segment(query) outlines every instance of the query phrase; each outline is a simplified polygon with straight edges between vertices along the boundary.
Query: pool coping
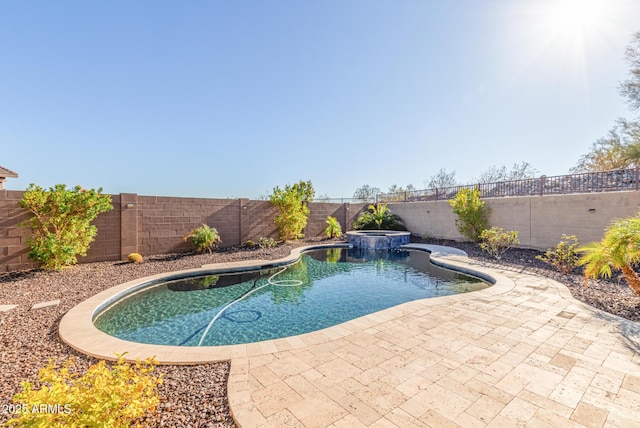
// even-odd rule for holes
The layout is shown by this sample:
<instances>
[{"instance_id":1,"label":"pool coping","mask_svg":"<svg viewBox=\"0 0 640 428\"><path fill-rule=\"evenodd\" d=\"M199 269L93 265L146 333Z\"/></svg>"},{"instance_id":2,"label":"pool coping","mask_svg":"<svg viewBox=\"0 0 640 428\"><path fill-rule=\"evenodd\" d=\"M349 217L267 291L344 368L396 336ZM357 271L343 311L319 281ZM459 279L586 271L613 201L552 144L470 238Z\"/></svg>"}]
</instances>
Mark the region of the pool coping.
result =
<instances>
[{"instance_id":1,"label":"pool coping","mask_svg":"<svg viewBox=\"0 0 640 428\"><path fill-rule=\"evenodd\" d=\"M461 300L486 298L507 292L515 287L514 281L467 258L466 252L451 247L423 244L406 244L403 248L429 252L433 263L442 267L480 277L494 284L485 289L468 293L417 300L389 308L330 327L300 335L246 344L218 346L191 347L143 344L122 340L98 330L93 323L96 311L136 289L143 288L153 283L179 276L224 273L277 267L296 262L304 252L324 248L349 247L343 244L327 244L294 248L288 256L274 260L261 260L208 264L198 268L159 274L136 279L110 288L95 295L72 308L61 319L58 330L61 340L79 352L101 359L116 360L118 354L124 353L127 360L132 361L154 357L159 364L174 365L187 365L202 364L271 354L283 349L297 349L313 344L323 343L346 335L363 322L384 318L386 313L401 311L412 311L418 308L444 305ZM234 369L232 364L231 382Z\"/></svg>"}]
</instances>

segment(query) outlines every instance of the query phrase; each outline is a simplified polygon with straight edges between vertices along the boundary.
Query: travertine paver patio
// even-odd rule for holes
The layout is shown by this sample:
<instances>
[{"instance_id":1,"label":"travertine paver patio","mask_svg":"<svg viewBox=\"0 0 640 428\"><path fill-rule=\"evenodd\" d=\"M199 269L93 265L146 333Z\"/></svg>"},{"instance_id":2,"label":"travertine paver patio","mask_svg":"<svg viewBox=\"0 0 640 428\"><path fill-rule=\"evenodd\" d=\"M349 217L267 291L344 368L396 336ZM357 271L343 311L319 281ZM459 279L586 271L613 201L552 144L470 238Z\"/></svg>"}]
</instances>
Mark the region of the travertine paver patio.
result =
<instances>
[{"instance_id":1,"label":"travertine paver patio","mask_svg":"<svg viewBox=\"0 0 640 428\"><path fill-rule=\"evenodd\" d=\"M233 358L228 389L230 407L239 425L246 427L505 427L523 426L534 427L640 427L640 325L594 309L572 298L564 286L550 279L493 266L490 270L500 278L501 288L492 291L412 302L322 331L293 338L248 345L234 352L240 358ZM464 265L469 259L456 255L441 256L438 260Z\"/></svg>"}]
</instances>

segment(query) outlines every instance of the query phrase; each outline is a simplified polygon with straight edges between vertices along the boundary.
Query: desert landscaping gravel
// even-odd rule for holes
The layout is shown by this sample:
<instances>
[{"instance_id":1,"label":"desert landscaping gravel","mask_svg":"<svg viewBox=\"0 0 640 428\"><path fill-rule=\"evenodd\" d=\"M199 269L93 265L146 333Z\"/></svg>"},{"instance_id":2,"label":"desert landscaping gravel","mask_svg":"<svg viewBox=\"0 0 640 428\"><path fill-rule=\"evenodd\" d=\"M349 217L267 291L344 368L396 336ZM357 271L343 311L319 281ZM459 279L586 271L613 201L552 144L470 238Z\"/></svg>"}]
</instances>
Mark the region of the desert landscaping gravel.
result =
<instances>
[{"instance_id":1,"label":"desert landscaping gravel","mask_svg":"<svg viewBox=\"0 0 640 428\"><path fill-rule=\"evenodd\" d=\"M33 270L0 274L0 304L18 304L16 308L0 313L0 405L13 403L12 396L20 390L20 382L26 380L36 382L39 368L44 367L50 358L59 363L73 356L79 369L84 370L97 360L75 351L60 341L57 330L60 319L72 307L103 290L126 281L158 273L200 267L205 264L253 259L275 259L288 255L293 247L315 243L328 243L333 241L313 239L266 249L237 247L216 251L212 254L180 254L149 256L140 264L121 262L103 262L77 265L61 272ZM164 374L164 382L159 388L161 404L153 415L149 414L140 421L144 426L157 427L235 427L226 398L226 383L229 371L229 362L191 366L158 366L155 372ZM567 285L574 297L605 311L636 321L640 321L640 297L633 294L627 285L617 277L607 281L592 281L586 287L579 269L573 275L562 275L534 257L541 252L522 249L511 249L499 263L509 268L548 276ZM466 250L470 257L492 263L494 262L474 244L440 240L414 239L419 242L453 246ZM31 310L34 304L59 300L60 304ZM0 425L11 416L0 413Z\"/></svg>"}]
</instances>

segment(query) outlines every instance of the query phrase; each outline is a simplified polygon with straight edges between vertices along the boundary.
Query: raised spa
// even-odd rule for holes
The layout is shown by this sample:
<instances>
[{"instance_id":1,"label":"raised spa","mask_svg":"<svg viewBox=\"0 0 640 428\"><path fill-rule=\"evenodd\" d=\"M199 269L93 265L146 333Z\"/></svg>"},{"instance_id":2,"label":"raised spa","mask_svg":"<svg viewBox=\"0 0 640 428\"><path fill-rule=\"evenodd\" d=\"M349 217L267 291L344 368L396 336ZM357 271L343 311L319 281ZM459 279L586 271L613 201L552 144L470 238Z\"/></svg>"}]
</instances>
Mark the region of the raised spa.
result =
<instances>
[{"instance_id":1,"label":"raised spa","mask_svg":"<svg viewBox=\"0 0 640 428\"><path fill-rule=\"evenodd\" d=\"M121 339L141 343L186 346L209 346L247 343L298 335L328 327L413 300L469 292L487 288L489 284L474 277L439 267L431 263L427 252L415 250L397 250L372 252L361 248L325 248L304 253L296 263L274 269L228 274L189 277L151 284L97 310L94 316L94 324L99 330Z\"/></svg>"},{"instance_id":2,"label":"raised spa","mask_svg":"<svg viewBox=\"0 0 640 428\"><path fill-rule=\"evenodd\" d=\"M410 232L402 231L368 230L360 230L358 231L351 231L347 232L347 242L354 247L369 250L386 250L399 248L403 245L410 243Z\"/></svg>"}]
</instances>

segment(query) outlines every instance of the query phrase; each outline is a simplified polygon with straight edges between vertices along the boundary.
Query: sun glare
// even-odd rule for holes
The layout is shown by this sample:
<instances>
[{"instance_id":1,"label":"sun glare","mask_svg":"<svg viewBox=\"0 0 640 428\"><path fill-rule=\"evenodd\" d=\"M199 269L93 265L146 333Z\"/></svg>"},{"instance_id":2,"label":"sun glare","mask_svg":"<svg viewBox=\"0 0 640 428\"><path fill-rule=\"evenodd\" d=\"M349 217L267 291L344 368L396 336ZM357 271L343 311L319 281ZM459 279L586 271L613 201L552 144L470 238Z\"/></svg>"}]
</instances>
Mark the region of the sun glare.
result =
<instances>
[{"instance_id":1,"label":"sun glare","mask_svg":"<svg viewBox=\"0 0 640 428\"><path fill-rule=\"evenodd\" d=\"M582 33L594 30L598 27L605 11L605 3L601 0L556 0L548 5L548 9L547 13L549 20L549 24L558 32L563 33L567 32L572 33L578 32Z\"/></svg>"}]
</instances>

